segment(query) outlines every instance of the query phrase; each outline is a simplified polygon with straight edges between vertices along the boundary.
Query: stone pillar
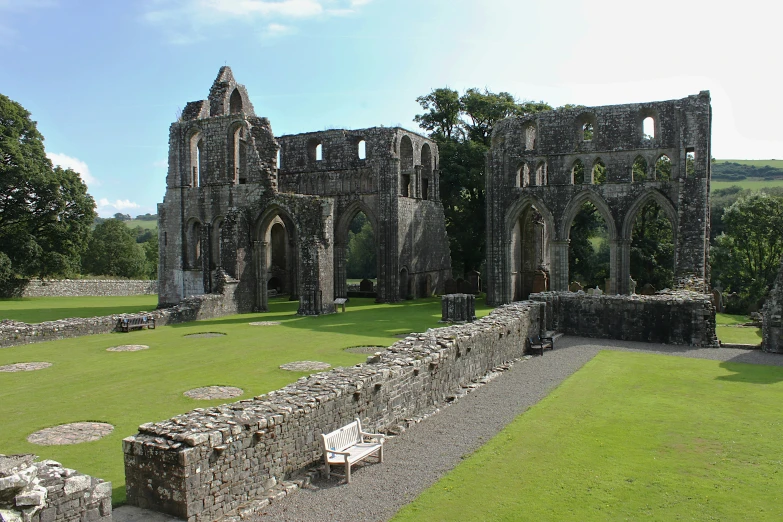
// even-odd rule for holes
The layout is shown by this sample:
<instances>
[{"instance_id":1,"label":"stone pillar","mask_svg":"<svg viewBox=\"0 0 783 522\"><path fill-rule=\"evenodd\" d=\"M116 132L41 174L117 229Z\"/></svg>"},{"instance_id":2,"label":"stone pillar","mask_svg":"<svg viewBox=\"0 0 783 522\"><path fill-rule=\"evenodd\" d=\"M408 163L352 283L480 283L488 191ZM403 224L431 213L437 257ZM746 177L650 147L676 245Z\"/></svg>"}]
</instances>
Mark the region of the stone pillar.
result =
<instances>
[{"instance_id":1,"label":"stone pillar","mask_svg":"<svg viewBox=\"0 0 783 522\"><path fill-rule=\"evenodd\" d=\"M610 242L610 269L611 291L606 293L627 295L630 291L630 251L631 239L617 239Z\"/></svg>"},{"instance_id":2,"label":"stone pillar","mask_svg":"<svg viewBox=\"0 0 783 522\"><path fill-rule=\"evenodd\" d=\"M550 276L551 278L551 290L556 291L567 291L569 283L569 249L570 240L563 241L551 241L552 263Z\"/></svg>"},{"instance_id":3,"label":"stone pillar","mask_svg":"<svg viewBox=\"0 0 783 522\"><path fill-rule=\"evenodd\" d=\"M256 272L257 292L256 307L258 311L268 311L267 276L267 249L268 243L264 241L253 241L253 256L257 267Z\"/></svg>"},{"instance_id":4,"label":"stone pillar","mask_svg":"<svg viewBox=\"0 0 783 522\"><path fill-rule=\"evenodd\" d=\"M346 244L336 243L334 249L335 247L335 287L334 292L335 298L347 298L347 292L346 261Z\"/></svg>"},{"instance_id":5,"label":"stone pillar","mask_svg":"<svg viewBox=\"0 0 783 522\"><path fill-rule=\"evenodd\" d=\"M202 259L203 281L204 293L207 294L212 293L212 282L211 261L212 257L211 224L204 224L201 228L201 245Z\"/></svg>"},{"instance_id":6,"label":"stone pillar","mask_svg":"<svg viewBox=\"0 0 783 522\"><path fill-rule=\"evenodd\" d=\"M471 294L448 294L442 296L442 317L441 322L471 322L476 320L475 311L475 296Z\"/></svg>"}]
</instances>

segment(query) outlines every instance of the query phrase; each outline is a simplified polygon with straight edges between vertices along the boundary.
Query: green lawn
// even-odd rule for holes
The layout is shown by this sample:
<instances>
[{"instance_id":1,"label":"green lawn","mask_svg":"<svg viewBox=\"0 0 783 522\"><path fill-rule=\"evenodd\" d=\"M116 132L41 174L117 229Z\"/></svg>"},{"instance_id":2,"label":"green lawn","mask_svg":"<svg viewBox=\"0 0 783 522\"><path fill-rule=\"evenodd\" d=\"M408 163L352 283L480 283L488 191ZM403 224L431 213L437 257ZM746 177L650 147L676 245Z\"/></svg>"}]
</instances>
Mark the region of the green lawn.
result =
<instances>
[{"instance_id":1,"label":"green lawn","mask_svg":"<svg viewBox=\"0 0 783 522\"><path fill-rule=\"evenodd\" d=\"M661 520L783 520L783 449L778 442L781 428L780 399L783 393L783 368L634 353L604 351L537 405L511 423L504 430L396 515L394 521L425 520L532 520Z\"/></svg>"},{"instance_id":2,"label":"green lawn","mask_svg":"<svg viewBox=\"0 0 783 522\"><path fill-rule=\"evenodd\" d=\"M737 326L751 321L749 317L744 315L737 315L718 313L716 316L716 332L720 341L731 344L744 344L757 345L761 343L762 339L762 333L761 328Z\"/></svg>"},{"instance_id":3,"label":"green lawn","mask_svg":"<svg viewBox=\"0 0 783 522\"><path fill-rule=\"evenodd\" d=\"M139 296L105 297L56 297L36 298L0 299L0 319L11 319L28 323L36 323L72 317L89 317L102 316L123 313L135 313L141 311L150 311L156 309L158 302L158 295L143 295Z\"/></svg>"},{"instance_id":4,"label":"green lawn","mask_svg":"<svg viewBox=\"0 0 783 522\"><path fill-rule=\"evenodd\" d=\"M316 317L295 316L298 303L280 299L271 300L269 313L241 315L134 332L107 334L0 349L0 365L23 362L45 361L53 363L52 367L34 372L0 373L0 454L32 453L59 461L82 472L112 481L115 504L125 499L121 439L136 433L139 423L162 420L198 407L220 404L226 400L198 401L184 397L182 393L197 386L226 385L241 387L246 392L239 400L280 388L311 372L291 372L280 370L278 365L299 360L323 361L335 366L351 365L365 361L367 356L343 351L348 347L372 345L387 346L396 341L395 334L418 332L440 326L441 304L437 297L389 305L377 304L371 299L351 298L345 313ZM104 421L117 427L111 435L99 441L69 446L36 446L25 441L29 434L45 427L77 421ZM107 352L106 348L121 344L147 344L151 349L137 352ZM185 338L186 333L221 332L228 335L218 338ZM280 326L249 326L250 321L282 321ZM477 315L484 316L490 311L481 300L477 304Z\"/></svg>"}]
</instances>

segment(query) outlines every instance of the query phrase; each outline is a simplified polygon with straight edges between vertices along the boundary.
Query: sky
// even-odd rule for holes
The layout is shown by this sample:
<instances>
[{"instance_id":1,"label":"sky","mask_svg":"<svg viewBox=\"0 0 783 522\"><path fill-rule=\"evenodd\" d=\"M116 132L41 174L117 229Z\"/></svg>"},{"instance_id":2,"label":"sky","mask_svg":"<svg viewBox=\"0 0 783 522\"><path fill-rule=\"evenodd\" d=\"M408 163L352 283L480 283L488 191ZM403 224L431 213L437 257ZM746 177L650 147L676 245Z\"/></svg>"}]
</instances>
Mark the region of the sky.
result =
<instances>
[{"instance_id":1,"label":"sky","mask_svg":"<svg viewBox=\"0 0 783 522\"><path fill-rule=\"evenodd\" d=\"M237 81L246 86L257 115L269 117L276 135L340 128L355 129L383 125L419 130L412 118L422 111L415 99L443 86L461 91L473 87L509 92L520 100L544 101L555 107L569 103L591 106L675 99L710 90L713 109L712 152L717 159L783 159L783 119L780 21L783 7L779 2L748 0L739 3L675 0L644 2L605 0L263 0L0 0L0 92L23 105L33 115L52 162L80 172L97 204L99 215L155 213L164 196L168 151L168 128L188 101L205 99L221 65L230 65Z\"/></svg>"}]
</instances>

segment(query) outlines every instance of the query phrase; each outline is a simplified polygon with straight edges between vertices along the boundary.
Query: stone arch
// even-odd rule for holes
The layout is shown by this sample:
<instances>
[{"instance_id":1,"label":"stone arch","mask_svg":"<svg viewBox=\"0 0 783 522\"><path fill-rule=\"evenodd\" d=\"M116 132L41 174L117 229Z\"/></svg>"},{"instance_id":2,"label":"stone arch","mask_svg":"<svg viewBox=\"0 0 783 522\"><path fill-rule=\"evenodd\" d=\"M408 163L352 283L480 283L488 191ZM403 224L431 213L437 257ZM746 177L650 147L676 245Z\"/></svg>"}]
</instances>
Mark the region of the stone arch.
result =
<instances>
[{"instance_id":1,"label":"stone arch","mask_svg":"<svg viewBox=\"0 0 783 522\"><path fill-rule=\"evenodd\" d=\"M537 128L535 122L528 122L524 128L525 150L535 150L537 143Z\"/></svg>"},{"instance_id":2,"label":"stone arch","mask_svg":"<svg viewBox=\"0 0 783 522\"><path fill-rule=\"evenodd\" d=\"M577 140L577 143L584 142L595 142L597 135L597 122L596 115L591 112L583 112L575 118L575 132Z\"/></svg>"},{"instance_id":3,"label":"stone arch","mask_svg":"<svg viewBox=\"0 0 783 522\"><path fill-rule=\"evenodd\" d=\"M224 216L218 216L212 220L211 234L211 238L210 252L211 256L210 263L210 269L215 269L218 267L222 266L222 233L224 221L225 221Z\"/></svg>"},{"instance_id":4,"label":"stone arch","mask_svg":"<svg viewBox=\"0 0 783 522\"><path fill-rule=\"evenodd\" d=\"M585 169L583 161L578 158L573 162L571 169L571 178L572 184L577 185L581 185L585 183Z\"/></svg>"},{"instance_id":5,"label":"stone arch","mask_svg":"<svg viewBox=\"0 0 783 522\"><path fill-rule=\"evenodd\" d=\"M185 186L197 187L201 184L201 180L205 169L205 159L203 137L201 130L198 128L194 128L189 131L189 135L187 140L189 155L189 167L187 171L187 175L189 179L182 180Z\"/></svg>"},{"instance_id":6,"label":"stone arch","mask_svg":"<svg viewBox=\"0 0 783 522\"><path fill-rule=\"evenodd\" d=\"M622 227L621 236L622 239L630 240L633 230L634 221L639 210L650 200L654 200L665 212L672 226L673 232L673 239L675 246L677 243L678 217L677 212L669 199L658 190L650 188L640 195L629 208L625 215Z\"/></svg>"},{"instance_id":7,"label":"stone arch","mask_svg":"<svg viewBox=\"0 0 783 522\"><path fill-rule=\"evenodd\" d=\"M640 154L635 157L631 168L631 179L633 182L646 181L649 179L649 163L645 157Z\"/></svg>"},{"instance_id":8,"label":"stone arch","mask_svg":"<svg viewBox=\"0 0 783 522\"><path fill-rule=\"evenodd\" d=\"M255 254L255 265L257 286L256 299L256 304L259 310L268 310L268 282L273 277L280 279L283 291L289 293L292 300L297 299L299 295L298 277L299 271L299 243L297 227L291 213L281 205L273 203L258 217L254 228L256 241ZM273 267L272 262L273 255L272 230L275 225L282 226L284 233L286 267Z\"/></svg>"},{"instance_id":9,"label":"stone arch","mask_svg":"<svg viewBox=\"0 0 783 522\"><path fill-rule=\"evenodd\" d=\"M609 236L609 240L613 241L617 239L617 229L615 221L611 211L608 205L602 197L592 190L587 189L580 192L570 200L562 216L559 229L559 237L563 240L568 240L570 236L570 232L571 224L584 203L588 202L592 203L603 217L607 225Z\"/></svg>"},{"instance_id":10,"label":"stone arch","mask_svg":"<svg viewBox=\"0 0 783 522\"><path fill-rule=\"evenodd\" d=\"M555 228L553 215L543 202L534 196L527 194L512 204L506 213L504 227L504 239L505 257L508 261L508 270L504 271L506 279L503 283L503 291L507 296L507 302L526 299L531 292L547 290L556 266L551 263L552 255L552 242Z\"/></svg>"},{"instance_id":11,"label":"stone arch","mask_svg":"<svg viewBox=\"0 0 783 522\"><path fill-rule=\"evenodd\" d=\"M413 144L409 136L403 135L400 141L399 151L400 163L400 195L407 197L413 197L412 190L415 185L414 174L414 155Z\"/></svg>"},{"instance_id":12,"label":"stone arch","mask_svg":"<svg viewBox=\"0 0 783 522\"><path fill-rule=\"evenodd\" d=\"M201 240L201 230L202 226L201 221L197 218L190 218L186 223L184 252L185 250L185 269L197 269L201 268L202 255Z\"/></svg>"},{"instance_id":13,"label":"stone arch","mask_svg":"<svg viewBox=\"0 0 783 522\"><path fill-rule=\"evenodd\" d=\"M636 127L639 137L643 140L656 140L660 135L660 127L659 114L657 110L651 107L645 107L640 110L637 115ZM648 118L652 120L652 134L645 133L645 122Z\"/></svg>"},{"instance_id":14,"label":"stone arch","mask_svg":"<svg viewBox=\"0 0 783 522\"><path fill-rule=\"evenodd\" d=\"M673 179L672 166L672 159L666 154L660 154L655 160L653 168L654 168L654 175L656 180L670 181Z\"/></svg>"},{"instance_id":15,"label":"stone arch","mask_svg":"<svg viewBox=\"0 0 783 522\"><path fill-rule=\"evenodd\" d=\"M399 277L399 299L403 300L407 299L409 295L413 295L410 289L410 283L411 279L409 275L408 267L404 266L400 268Z\"/></svg>"},{"instance_id":16,"label":"stone arch","mask_svg":"<svg viewBox=\"0 0 783 522\"><path fill-rule=\"evenodd\" d=\"M243 182L246 178L246 173L243 172L243 164L245 149L245 137L246 129L243 121L239 120L229 124L227 137L228 149L228 174L227 179L236 184Z\"/></svg>"},{"instance_id":17,"label":"stone arch","mask_svg":"<svg viewBox=\"0 0 783 522\"><path fill-rule=\"evenodd\" d=\"M538 186L543 186L548 185L548 179L547 164L545 160L541 160L536 164L535 177L535 184Z\"/></svg>"},{"instance_id":18,"label":"stone arch","mask_svg":"<svg viewBox=\"0 0 783 522\"><path fill-rule=\"evenodd\" d=\"M230 97L229 105L231 114L240 114L243 110L243 103L241 94L238 88L235 88L232 93Z\"/></svg>"},{"instance_id":19,"label":"stone arch","mask_svg":"<svg viewBox=\"0 0 783 522\"><path fill-rule=\"evenodd\" d=\"M421 198L425 200L430 199L431 195L430 192L430 185L434 174L433 171L433 157L431 149L428 143L424 143L421 148L421 177L422 175L421 184Z\"/></svg>"},{"instance_id":20,"label":"stone arch","mask_svg":"<svg viewBox=\"0 0 783 522\"><path fill-rule=\"evenodd\" d=\"M364 213L371 225L375 235L376 251L376 272L379 285L385 274L378 265L380 261L378 225L376 215L369 206L362 200L356 200L349 204L339 217L335 219L334 232L334 297L347 297L347 272L346 274L348 233L350 225L359 212Z\"/></svg>"}]
</instances>

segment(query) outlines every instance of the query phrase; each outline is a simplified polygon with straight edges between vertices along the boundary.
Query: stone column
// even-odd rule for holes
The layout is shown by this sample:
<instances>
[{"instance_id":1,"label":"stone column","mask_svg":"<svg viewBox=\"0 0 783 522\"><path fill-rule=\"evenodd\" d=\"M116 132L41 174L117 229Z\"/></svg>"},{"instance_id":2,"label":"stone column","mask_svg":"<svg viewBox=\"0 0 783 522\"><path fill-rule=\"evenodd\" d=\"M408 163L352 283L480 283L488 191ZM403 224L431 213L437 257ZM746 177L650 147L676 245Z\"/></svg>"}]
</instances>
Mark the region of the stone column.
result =
<instances>
[{"instance_id":1,"label":"stone column","mask_svg":"<svg viewBox=\"0 0 783 522\"><path fill-rule=\"evenodd\" d=\"M253 241L253 251L256 264L257 282L257 297L256 306L259 311L268 311L267 276L267 249L268 243L265 241Z\"/></svg>"},{"instance_id":2,"label":"stone column","mask_svg":"<svg viewBox=\"0 0 783 522\"><path fill-rule=\"evenodd\" d=\"M442 317L441 322L471 322L476 319L475 312L475 296L471 294L448 294L442 296Z\"/></svg>"},{"instance_id":3,"label":"stone column","mask_svg":"<svg viewBox=\"0 0 783 522\"><path fill-rule=\"evenodd\" d=\"M626 295L630 293L630 251L631 239L619 239L610 242L610 252L613 252L610 258L611 266L610 270L611 286L611 293Z\"/></svg>"},{"instance_id":4,"label":"stone column","mask_svg":"<svg viewBox=\"0 0 783 522\"><path fill-rule=\"evenodd\" d=\"M346 256L346 245L341 243L335 243L335 285L334 292L335 298L346 298L347 296Z\"/></svg>"},{"instance_id":5,"label":"stone column","mask_svg":"<svg viewBox=\"0 0 783 522\"><path fill-rule=\"evenodd\" d=\"M552 241L551 244L552 259L550 276L551 278L551 291L567 291L569 282L569 250L570 240Z\"/></svg>"},{"instance_id":6,"label":"stone column","mask_svg":"<svg viewBox=\"0 0 783 522\"><path fill-rule=\"evenodd\" d=\"M201 228L201 244L203 280L204 293L207 294L212 293L212 282L211 261L212 257L211 224L204 224Z\"/></svg>"}]
</instances>

